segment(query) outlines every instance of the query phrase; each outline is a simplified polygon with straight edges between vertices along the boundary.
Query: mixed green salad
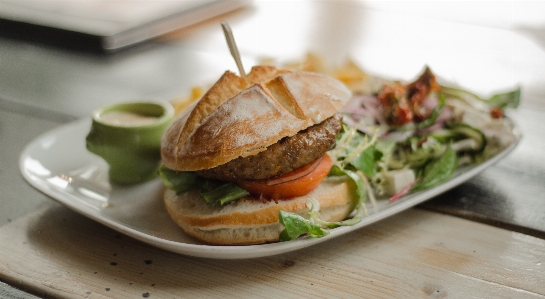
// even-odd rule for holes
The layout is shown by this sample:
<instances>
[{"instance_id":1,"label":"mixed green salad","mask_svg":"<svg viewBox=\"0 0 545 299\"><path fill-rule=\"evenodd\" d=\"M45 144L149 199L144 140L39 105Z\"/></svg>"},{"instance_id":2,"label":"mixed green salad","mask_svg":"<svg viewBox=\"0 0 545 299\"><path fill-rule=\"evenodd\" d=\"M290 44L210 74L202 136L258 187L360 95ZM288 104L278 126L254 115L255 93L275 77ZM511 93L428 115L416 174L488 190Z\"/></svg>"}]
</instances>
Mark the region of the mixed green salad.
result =
<instances>
[{"instance_id":1,"label":"mixed green salad","mask_svg":"<svg viewBox=\"0 0 545 299\"><path fill-rule=\"evenodd\" d=\"M503 116L505 109L518 107L520 99L520 88L484 98L466 90L438 83L434 74L427 67L414 82L406 83L376 79L370 80L370 92L365 94L355 94L351 100L342 110L344 123L341 132L337 137L335 148L327 152L334 164L327 176L346 176L353 182L356 202L354 211L349 219L339 222L326 222L321 220L319 203L311 198L307 198L308 214L303 216L280 210L279 220L285 229L281 232L280 241L288 241L304 235L311 237L322 237L329 233L328 228L358 224L367 213L366 202L375 205L378 200L395 201L408 193L432 188L448 180L460 166L480 163L489 159L516 141L511 122ZM250 194L235 183L222 183L203 179L192 173L181 173L161 167L160 174L166 186L180 193L198 187L207 202L213 205L224 205Z\"/></svg>"}]
</instances>

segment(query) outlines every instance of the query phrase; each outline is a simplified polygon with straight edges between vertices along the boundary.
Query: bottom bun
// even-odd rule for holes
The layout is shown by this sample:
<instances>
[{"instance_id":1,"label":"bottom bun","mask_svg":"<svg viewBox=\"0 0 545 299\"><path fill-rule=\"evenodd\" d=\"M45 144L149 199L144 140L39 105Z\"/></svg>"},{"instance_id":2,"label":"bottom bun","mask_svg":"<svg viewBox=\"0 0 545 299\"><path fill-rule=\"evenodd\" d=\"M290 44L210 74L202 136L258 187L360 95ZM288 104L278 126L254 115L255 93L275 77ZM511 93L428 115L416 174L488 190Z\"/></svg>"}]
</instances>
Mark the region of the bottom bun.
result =
<instances>
[{"instance_id":1,"label":"bottom bun","mask_svg":"<svg viewBox=\"0 0 545 299\"><path fill-rule=\"evenodd\" d=\"M167 190L164 195L165 206L172 219L187 233L207 243L222 245L242 245L259 244L278 241L283 227L279 222L279 210L301 214L303 216L308 210L306 203L309 197L315 199L320 203L320 218L325 221L340 221L345 219L355 207L354 187L349 180L343 177L327 177L320 186L307 195L291 199L274 201L262 200L249 196L222 207L208 205L196 190L177 195L173 190Z\"/></svg>"}]
</instances>

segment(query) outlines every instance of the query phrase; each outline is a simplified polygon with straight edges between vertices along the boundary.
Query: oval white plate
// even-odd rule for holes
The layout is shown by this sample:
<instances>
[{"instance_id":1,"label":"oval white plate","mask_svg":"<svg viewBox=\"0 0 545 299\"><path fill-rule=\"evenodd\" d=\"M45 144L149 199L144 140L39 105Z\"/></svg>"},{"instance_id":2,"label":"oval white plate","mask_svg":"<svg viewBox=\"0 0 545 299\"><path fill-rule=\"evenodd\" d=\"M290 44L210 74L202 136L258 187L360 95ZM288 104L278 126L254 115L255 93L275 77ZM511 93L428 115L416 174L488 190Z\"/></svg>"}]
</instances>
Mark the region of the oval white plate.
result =
<instances>
[{"instance_id":1,"label":"oval white plate","mask_svg":"<svg viewBox=\"0 0 545 299\"><path fill-rule=\"evenodd\" d=\"M108 179L108 166L101 158L87 151L85 147L85 137L90 129L91 119L83 119L63 126L42 135L27 145L20 157L20 169L24 177L33 187L77 212L122 233L154 246L178 253L192 256L223 259L252 258L279 254L299 249L334 238L398 213L433 197L464 182L500 160L516 147L521 136L515 129L516 142L497 155L482 164L458 170L450 180L435 188L405 196L392 203L385 201L378 201L376 208L368 207L369 216L355 226L332 229L328 236L321 238L301 238L293 241L247 246L213 246L204 244L185 234L170 218L163 205L162 196L164 189L161 181L157 179L135 186L121 186L110 183Z\"/></svg>"}]
</instances>

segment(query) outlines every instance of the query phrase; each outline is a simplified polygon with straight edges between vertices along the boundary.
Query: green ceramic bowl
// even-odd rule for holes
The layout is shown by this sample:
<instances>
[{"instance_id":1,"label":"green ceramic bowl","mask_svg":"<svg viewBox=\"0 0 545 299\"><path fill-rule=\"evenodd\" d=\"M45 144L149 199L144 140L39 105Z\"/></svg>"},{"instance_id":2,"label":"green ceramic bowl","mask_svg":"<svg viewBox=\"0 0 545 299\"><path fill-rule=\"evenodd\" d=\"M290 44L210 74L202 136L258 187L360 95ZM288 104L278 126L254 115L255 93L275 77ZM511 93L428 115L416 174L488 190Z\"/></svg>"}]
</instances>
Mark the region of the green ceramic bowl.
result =
<instances>
[{"instance_id":1,"label":"green ceramic bowl","mask_svg":"<svg viewBox=\"0 0 545 299\"><path fill-rule=\"evenodd\" d=\"M99 109L93 113L91 130L86 138L86 146L89 151L102 157L109 165L109 177L111 181L122 184L133 184L145 181L155 177L160 163L160 143L163 133L170 124L174 116L174 110L171 104L166 102L126 102Z\"/></svg>"}]
</instances>

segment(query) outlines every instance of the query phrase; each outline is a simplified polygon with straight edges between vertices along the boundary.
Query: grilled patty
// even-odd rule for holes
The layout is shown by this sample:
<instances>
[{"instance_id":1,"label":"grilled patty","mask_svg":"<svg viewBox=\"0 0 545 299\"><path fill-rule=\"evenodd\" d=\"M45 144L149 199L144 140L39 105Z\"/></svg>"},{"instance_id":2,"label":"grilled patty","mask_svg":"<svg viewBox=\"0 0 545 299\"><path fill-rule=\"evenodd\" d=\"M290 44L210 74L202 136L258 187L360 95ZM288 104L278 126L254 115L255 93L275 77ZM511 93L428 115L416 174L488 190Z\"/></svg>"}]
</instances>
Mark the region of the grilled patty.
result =
<instances>
[{"instance_id":1,"label":"grilled patty","mask_svg":"<svg viewBox=\"0 0 545 299\"><path fill-rule=\"evenodd\" d=\"M342 115L337 114L322 122L299 132L295 135L290 137L285 137L278 142L270 146L264 151L252 156L237 158L225 164L209 169L197 171L197 174L205 178L216 179L226 181L236 181L242 179L261 180L284 174L306 165L318 159L334 146L336 137L340 131L342 126Z\"/></svg>"}]
</instances>

